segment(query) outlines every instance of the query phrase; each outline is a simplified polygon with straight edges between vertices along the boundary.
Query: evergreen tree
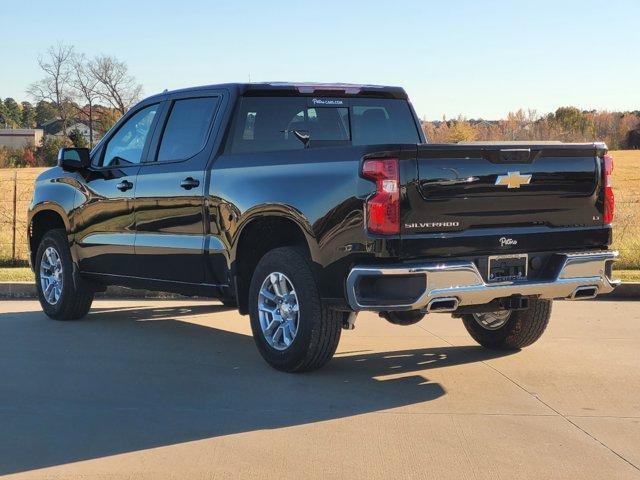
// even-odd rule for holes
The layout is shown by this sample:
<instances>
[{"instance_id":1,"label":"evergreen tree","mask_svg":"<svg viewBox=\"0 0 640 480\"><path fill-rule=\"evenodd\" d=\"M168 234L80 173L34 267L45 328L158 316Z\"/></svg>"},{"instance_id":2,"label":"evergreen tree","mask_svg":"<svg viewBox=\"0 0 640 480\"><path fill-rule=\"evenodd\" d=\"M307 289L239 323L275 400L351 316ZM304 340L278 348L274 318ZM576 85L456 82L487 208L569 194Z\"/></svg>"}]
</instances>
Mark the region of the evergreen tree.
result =
<instances>
[{"instance_id":1,"label":"evergreen tree","mask_svg":"<svg viewBox=\"0 0 640 480\"><path fill-rule=\"evenodd\" d=\"M21 120L21 128L34 128L36 124L36 111L34 107L29 101L24 101L20 103L22 107Z\"/></svg>"},{"instance_id":2,"label":"evergreen tree","mask_svg":"<svg viewBox=\"0 0 640 480\"><path fill-rule=\"evenodd\" d=\"M36 126L41 126L45 123L51 120L58 118L57 111L53 104L49 102L42 100L37 103L35 110L35 118Z\"/></svg>"},{"instance_id":3,"label":"evergreen tree","mask_svg":"<svg viewBox=\"0 0 640 480\"><path fill-rule=\"evenodd\" d=\"M19 104L12 98L9 97L4 100L4 109L5 123L11 128L18 128L21 124L21 108Z\"/></svg>"}]
</instances>

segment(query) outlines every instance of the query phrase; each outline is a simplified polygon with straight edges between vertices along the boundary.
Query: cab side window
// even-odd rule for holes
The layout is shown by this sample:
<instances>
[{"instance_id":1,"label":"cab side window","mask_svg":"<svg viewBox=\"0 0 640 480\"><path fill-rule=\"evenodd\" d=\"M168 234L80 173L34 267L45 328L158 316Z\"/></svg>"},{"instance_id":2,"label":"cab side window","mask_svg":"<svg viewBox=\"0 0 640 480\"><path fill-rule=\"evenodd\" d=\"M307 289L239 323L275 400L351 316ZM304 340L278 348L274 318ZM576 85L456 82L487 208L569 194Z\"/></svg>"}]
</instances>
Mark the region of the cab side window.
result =
<instances>
[{"instance_id":1,"label":"cab side window","mask_svg":"<svg viewBox=\"0 0 640 480\"><path fill-rule=\"evenodd\" d=\"M173 105L166 124L158 152L157 162L184 160L192 157L201 151L207 143L208 135L218 103L218 97L203 97L175 101Z\"/></svg>"},{"instance_id":2,"label":"cab side window","mask_svg":"<svg viewBox=\"0 0 640 480\"><path fill-rule=\"evenodd\" d=\"M102 166L121 166L137 164L141 162L143 150L152 124L158 108L157 104L146 107L135 114L121 126L117 132L111 138L106 145L103 159Z\"/></svg>"}]
</instances>

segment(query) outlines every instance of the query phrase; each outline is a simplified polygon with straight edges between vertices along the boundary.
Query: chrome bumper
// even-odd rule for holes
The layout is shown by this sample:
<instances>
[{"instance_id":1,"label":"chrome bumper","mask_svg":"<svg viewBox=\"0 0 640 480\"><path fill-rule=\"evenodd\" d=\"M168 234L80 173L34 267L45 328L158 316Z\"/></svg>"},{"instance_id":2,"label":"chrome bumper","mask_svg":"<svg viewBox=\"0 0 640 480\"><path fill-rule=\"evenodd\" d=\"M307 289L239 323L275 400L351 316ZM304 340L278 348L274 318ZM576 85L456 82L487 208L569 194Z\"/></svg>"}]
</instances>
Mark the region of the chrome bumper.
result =
<instances>
[{"instance_id":1,"label":"chrome bumper","mask_svg":"<svg viewBox=\"0 0 640 480\"><path fill-rule=\"evenodd\" d=\"M607 264L616 260L619 252L611 251L599 251L597 252L562 253L560 266L553 280L486 283L474 263L469 261L455 261L440 263L404 264L385 266L356 266L350 272L346 281L346 293L350 307L355 311L367 310L376 311L409 310L444 311L452 311L461 306L484 304L496 299L514 295L531 296L548 299L577 299L592 298L599 294L610 292L620 283L609 278L607 271ZM363 301L358 295L358 283L364 277L388 275L425 275L426 288L418 297L406 302L387 304Z\"/></svg>"}]
</instances>

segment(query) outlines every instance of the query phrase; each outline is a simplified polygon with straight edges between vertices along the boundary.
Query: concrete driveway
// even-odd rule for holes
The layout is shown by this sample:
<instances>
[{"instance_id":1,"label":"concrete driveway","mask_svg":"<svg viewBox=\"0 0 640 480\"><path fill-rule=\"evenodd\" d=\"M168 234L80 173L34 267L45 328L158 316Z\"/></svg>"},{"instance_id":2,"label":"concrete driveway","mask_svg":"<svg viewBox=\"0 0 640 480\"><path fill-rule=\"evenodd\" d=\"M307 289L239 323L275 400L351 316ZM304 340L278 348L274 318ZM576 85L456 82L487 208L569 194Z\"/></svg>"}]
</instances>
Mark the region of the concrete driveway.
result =
<instances>
[{"instance_id":1,"label":"concrete driveway","mask_svg":"<svg viewBox=\"0 0 640 480\"><path fill-rule=\"evenodd\" d=\"M459 320L437 314L412 327L393 326L372 314L359 315L356 331L344 331L337 356L323 371L295 376L277 372L264 365L249 336L248 319L209 301L135 301L96 301L90 317L81 322L57 322L46 319L35 301L1 301L0 306L0 475L39 479L157 479L172 478L384 479L388 478L485 479L543 478L608 479L640 478L640 302L555 302L551 325L541 341L517 354L496 354L473 344Z\"/></svg>"}]
</instances>

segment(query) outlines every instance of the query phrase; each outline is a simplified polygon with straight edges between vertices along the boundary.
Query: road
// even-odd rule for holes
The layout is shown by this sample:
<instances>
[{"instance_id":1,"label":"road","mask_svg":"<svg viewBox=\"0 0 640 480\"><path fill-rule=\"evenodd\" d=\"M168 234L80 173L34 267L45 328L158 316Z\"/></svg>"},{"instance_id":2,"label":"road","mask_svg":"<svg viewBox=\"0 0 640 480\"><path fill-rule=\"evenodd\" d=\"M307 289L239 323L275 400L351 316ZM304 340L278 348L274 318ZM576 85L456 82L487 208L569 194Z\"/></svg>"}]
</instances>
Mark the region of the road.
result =
<instances>
[{"instance_id":1,"label":"road","mask_svg":"<svg viewBox=\"0 0 640 480\"><path fill-rule=\"evenodd\" d=\"M191 301L97 301L88 319L74 323L46 320L35 301L0 301L0 476L36 479L176 479L180 478L377 479L426 478L449 479L549 478L553 479L640 479L640 302L556 302L549 330L537 344L516 354L497 354L474 345L459 321L441 313L411 327L392 326L373 314L360 314L355 331L344 331L336 359L318 373L293 375L276 372L262 362L249 335L248 319L211 302Z\"/></svg>"}]
</instances>

